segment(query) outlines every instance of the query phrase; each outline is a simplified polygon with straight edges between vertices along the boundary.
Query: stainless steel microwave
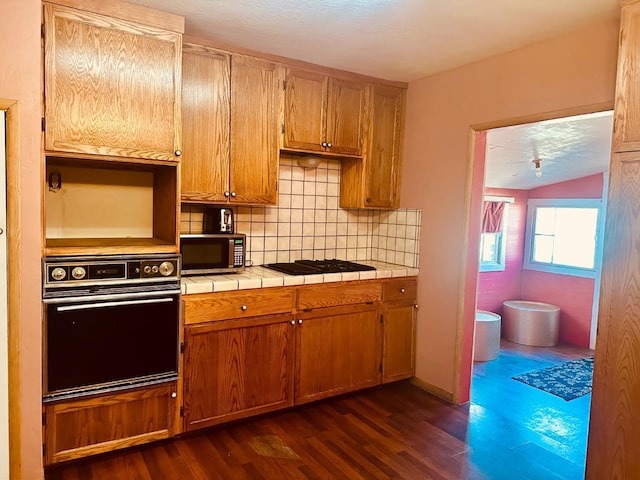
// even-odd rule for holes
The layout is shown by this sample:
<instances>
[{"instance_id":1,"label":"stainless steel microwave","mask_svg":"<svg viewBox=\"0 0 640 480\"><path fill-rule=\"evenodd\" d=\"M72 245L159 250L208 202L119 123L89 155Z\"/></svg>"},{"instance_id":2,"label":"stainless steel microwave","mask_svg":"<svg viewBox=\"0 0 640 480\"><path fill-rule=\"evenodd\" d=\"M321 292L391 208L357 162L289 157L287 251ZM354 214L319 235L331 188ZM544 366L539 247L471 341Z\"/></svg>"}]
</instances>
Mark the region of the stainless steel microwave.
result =
<instances>
[{"instance_id":1,"label":"stainless steel microwave","mask_svg":"<svg viewBox=\"0 0 640 480\"><path fill-rule=\"evenodd\" d=\"M182 263L181 274L186 275L195 275L223 273L243 271L245 267L246 251L246 235L242 234L181 234L180 239L180 249L182 257Z\"/></svg>"}]
</instances>

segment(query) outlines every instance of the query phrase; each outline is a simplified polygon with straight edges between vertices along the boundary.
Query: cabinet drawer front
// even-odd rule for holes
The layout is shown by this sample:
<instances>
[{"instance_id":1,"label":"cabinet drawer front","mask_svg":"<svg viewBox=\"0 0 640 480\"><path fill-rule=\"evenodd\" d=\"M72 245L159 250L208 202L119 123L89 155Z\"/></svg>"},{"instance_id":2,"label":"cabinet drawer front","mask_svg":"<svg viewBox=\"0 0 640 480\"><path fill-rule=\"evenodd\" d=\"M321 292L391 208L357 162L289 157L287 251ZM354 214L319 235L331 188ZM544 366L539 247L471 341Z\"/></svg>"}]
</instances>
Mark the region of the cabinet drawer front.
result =
<instances>
[{"instance_id":1,"label":"cabinet drawer front","mask_svg":"<svg viewBox=\"0 0 640 480\"><path fill-rule=\"evenodd\" d=\"M411 299L415 300L417 296L417 282L415 278L401 278L403 279L392 280L384 283L383 292L385 301L394 300Z\"/></svg>"},{"instance_id":2,"label":"cabinet drawer front","mask_svg":"<svg viewBox=\"0 0 640 480\"><path fill-rule=\"evenodd\" d=\"M303 287L299 290L298 297L298 309L301 310L323 307L374 302L380 301L382 297L382 287L380 282L376 281L371 282L355 283L350 283L320 284Z\"/></svg>"},{"instance_id":3,"label":"cabinet drawer front","mask_svg":"<svg viewBox=\"0 0 640 480\"><path fill-rule=\"evenodd\" d=\"M173 417L175 409L174 397L177 385L173 382L154 387L79 400L73 400L45 406L46 418L45 426L46 454L45 463L48 464L80 458L86 456L170 437L173 433Z\"/></svg>"},{"instance_id":4,"label":"cabinet drawer front","mask_svg":"<svg viewBox=\"0 0 640 480\"><path fill-rule=\"evenodd\" d=\"M218 320L224 320L238 318L244 318L256 316L292 312L294 304L294 289L260 289L208 294L202 294L184 297L184 320L186 324L190 324Z\"/></svg>"}]
</instances>

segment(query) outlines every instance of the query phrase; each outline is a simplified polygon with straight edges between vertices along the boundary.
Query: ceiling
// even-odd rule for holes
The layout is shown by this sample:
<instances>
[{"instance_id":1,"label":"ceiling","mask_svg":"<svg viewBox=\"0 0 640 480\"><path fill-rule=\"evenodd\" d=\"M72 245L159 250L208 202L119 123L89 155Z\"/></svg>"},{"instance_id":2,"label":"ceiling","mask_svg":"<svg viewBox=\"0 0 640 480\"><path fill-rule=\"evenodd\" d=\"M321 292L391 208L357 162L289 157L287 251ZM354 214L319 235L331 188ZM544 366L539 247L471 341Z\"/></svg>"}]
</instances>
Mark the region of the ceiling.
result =
<instances>
[{"instance_id":1,"label":"ceiling","mask_svg":"<svg viewBox=\"0 0 640 480\"><path fill-rule=\"evenodd\" d=\"M307 0L128 0L132 2L186 17L186 33L228 44L391 80L410 81L550 38L604 19L616 19L619 15L618 0Z\"/></svg>"},{"instance_id":2,"label":"ceiling","mask_svg":"<svg viewBox=\"0 0 640 480\"><path fill-rule=\"evenodd\" d=\"M485 186L498 188L529 189L582 177L601 172L608 171L610 158L613 117L613 111L598 113L494 129L487 132L487 147L485 165ZM542 177L536 177L533 159L540 159Z\"/></svg>"}]
</instances>

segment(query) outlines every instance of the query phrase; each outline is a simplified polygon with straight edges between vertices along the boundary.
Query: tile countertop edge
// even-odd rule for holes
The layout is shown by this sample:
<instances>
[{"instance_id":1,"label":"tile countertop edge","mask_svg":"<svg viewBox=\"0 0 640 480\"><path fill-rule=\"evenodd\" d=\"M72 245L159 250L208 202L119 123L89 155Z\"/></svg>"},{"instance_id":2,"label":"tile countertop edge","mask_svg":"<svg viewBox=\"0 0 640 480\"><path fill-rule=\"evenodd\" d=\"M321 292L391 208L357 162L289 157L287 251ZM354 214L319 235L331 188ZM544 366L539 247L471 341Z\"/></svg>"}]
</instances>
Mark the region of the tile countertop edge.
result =
<instances>
[{"instance_id":1,"label":"tile countertop edge","mask_svg":"<svg viewBox=\"0 0 640 480\"><path fill-rule=\"evenodd\" d=\"M331 274L322 274L304 276L294 276L276 272L261 266L249 267L242 273L224 275L186 276L181 278L181 291L183 295L258 288L265 288L316 283L327 283L341 281L349 281L417 276L419 272L418 268L409 267L373 261L361 261L360 263L376 267L375 271L350 272Z\"/></svg>"}]
</instances>

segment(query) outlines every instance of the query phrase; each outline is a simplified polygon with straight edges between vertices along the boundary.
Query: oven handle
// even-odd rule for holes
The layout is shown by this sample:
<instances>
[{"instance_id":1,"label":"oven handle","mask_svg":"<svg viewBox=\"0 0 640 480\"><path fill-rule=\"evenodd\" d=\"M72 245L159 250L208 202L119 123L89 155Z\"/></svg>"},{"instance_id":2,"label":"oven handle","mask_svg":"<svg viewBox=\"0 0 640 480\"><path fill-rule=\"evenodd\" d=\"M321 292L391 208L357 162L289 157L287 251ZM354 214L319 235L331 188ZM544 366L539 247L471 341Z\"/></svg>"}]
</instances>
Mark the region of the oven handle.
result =
<instances>
[{"instance_id":1,"label":"oven handle","mask_svg":"<svg viewBox=\"0 0 640 480\"><path fill-rule=\"evenodd\" d=\"M145 291L110 293L95 294L80 296L67 296L47 297L43 298L43 303L48 304L67 304L80 302L105 301L121 301L133 299L147 299L157 297L179 296L181 292L180 289L163 289L165 290L151 291Z\"/></svg>"},{"instance_id":2,"label":"oven handle","mask_svg":"<svg viewBox=\"0 0 640 480\"><path fill-rule=\"evenodd\" d=\"M101 308L123 306L130 306L146 304L166 303L173 302L175 298L159 298L155 299L147 299L103 302L97 303L91 303L72 305L67 305L55 307L58 312L73 311L94 309Z\"/></svg>"}]
</instances>

